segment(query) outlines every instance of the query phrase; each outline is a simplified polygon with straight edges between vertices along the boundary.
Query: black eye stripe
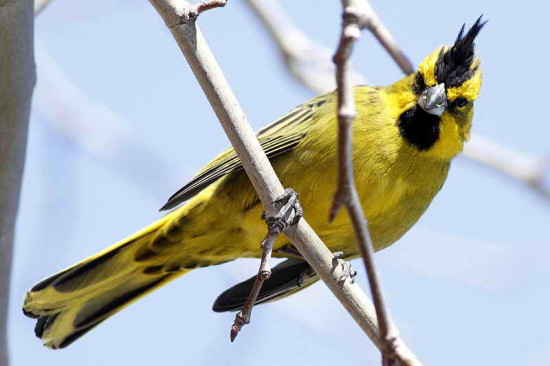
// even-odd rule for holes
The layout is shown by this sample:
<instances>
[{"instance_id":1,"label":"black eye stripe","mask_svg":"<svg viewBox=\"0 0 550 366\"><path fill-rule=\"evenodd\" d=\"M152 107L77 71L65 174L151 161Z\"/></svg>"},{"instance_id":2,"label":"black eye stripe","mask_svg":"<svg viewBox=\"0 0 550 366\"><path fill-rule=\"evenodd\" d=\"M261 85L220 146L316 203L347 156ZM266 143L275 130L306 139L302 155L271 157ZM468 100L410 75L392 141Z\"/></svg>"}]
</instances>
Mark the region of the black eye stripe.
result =
<instances>
[{"instance_id":1,"label":"black eye stripe","mask_svg":"<svg viewBox=\"0 0 550 366\"><path fill-rule=\"evenodd\" d=\"M414 92L419 95L420 94L423 92L426 87L424 76L419 72L418 71L413 86L413 88Z\"/></svg>"}]
</instances>

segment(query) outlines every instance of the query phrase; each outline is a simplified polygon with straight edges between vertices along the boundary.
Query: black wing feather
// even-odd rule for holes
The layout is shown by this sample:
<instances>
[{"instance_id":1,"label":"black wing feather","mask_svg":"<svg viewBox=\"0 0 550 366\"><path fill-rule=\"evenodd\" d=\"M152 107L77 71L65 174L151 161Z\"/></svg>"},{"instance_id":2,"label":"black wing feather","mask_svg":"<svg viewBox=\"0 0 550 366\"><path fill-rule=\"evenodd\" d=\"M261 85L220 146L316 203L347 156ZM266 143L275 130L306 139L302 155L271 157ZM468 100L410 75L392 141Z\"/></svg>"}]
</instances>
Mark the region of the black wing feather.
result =
<instances>
[{"instance_id":1,"label":"black wing feather","mask_svg":"<svg viewBox=\"0 0 550 366\"><path fill-rule=\"evenodd\" d=\"M261 289L255 304L260 304L282 298L305 288L319 280L319 278L307 262L299 259L288 259L273 268L270 278L265 281ZM255 281L255 276L232 287L220 294L213 305L213 310L217 312L236 311L241 309L245 302Z\"/></svg>"},{"instance_id":2,"label":"black wing feather","mask_svg":"<svg viewBox=\"0 0 550 366\"><path fill-rule=\"evenodd\" d=\"M242 170L243 166L232 148L227 152L227 156L223 156L219 161L215 161L213 165L195 176L192 180L170 197L165 205L161 209L161 211L171 209L192 197L199 192L222 177L230 173ZM262 148L270 160L275 157L288 151L295 147L302 139L305 134L300 133L284 136L278 136L271 138L265 138L260 141Z\"/></svg>"}]
</instances>

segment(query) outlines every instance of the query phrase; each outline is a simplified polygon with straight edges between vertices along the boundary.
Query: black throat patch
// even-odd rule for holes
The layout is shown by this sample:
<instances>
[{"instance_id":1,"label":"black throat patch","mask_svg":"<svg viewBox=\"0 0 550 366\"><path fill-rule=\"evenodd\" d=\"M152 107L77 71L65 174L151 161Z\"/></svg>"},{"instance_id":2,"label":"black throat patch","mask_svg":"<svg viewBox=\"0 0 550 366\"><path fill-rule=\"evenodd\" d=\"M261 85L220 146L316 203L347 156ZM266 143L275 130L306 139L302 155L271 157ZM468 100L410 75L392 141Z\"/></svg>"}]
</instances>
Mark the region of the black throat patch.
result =
<instances>
[{"instance_id":1,"label":"black throat patch","mask_svg":"<svg viewBox=\"0 0 550 366\"><path fill-rule=\"evenodd\" d=\"M429 114L416 104L414 107L409 109L401 114L397 123L401 135L409 144L413 145L421 151L429 150L439 138L440 132L440 117L435 115Z\"/></svg>"}]
</instances>

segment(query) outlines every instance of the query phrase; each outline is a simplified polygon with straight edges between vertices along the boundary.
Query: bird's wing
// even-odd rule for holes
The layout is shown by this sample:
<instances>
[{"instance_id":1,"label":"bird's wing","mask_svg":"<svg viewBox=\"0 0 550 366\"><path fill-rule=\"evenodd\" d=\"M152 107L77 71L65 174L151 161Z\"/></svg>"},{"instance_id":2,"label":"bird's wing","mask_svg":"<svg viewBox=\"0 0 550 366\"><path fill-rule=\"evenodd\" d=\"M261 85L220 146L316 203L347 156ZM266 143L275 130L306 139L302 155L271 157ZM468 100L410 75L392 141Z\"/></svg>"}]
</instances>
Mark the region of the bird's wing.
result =
<instances>
[{"instance_id":1,"label":"bird's wing","mask_svg":"<svg viewBox=\"0 0 550 366\"><path fill-rule=\"evenodd\" d=\"M199 192L214 182L226 175L243 169L242 163L232 148L231 148L212 162L195 176L192 180L170 197L166 204L160 210L165 210L173 208L192 197ZM271 138L260 139L261 146L270 160L274 157L290 150L298 144L303 137L303 134L299 133L285 136L279 136Z\"/></svg>"},{"instance_id":2,"label":"bird's wing","mask_svg":"<svg viewBox=\"0 0 550 366\"><path fill-rule=\"evenodd\" d=\"M270 160L282 154L291 150L298 145L308 131L307 125L318 108L326 102L326 96L321 96L296 108L281 118L256 132L262 148ZM167 202L161 209L161 211L171 209L192 197L205 188L227 174L244 169L242 164L232 147L221 154L208 164L189 182L169 198Z\"/></svg>"},{"instance_id":3,"label":"bird's wing","mask_svg":"<svg viewBox=\"0 0 550 366\"><path fill-rule=\"evenodd\" d=\"M299 259L288 259L274 267L270 277L263 284L255 304L259 304L280 299L303 289L309 286L320 279L307 262ZM256 280L255 276L228 289L218 296L213 306L214 312L236 311L242 308Z\"/></svg>"}]
</instances>

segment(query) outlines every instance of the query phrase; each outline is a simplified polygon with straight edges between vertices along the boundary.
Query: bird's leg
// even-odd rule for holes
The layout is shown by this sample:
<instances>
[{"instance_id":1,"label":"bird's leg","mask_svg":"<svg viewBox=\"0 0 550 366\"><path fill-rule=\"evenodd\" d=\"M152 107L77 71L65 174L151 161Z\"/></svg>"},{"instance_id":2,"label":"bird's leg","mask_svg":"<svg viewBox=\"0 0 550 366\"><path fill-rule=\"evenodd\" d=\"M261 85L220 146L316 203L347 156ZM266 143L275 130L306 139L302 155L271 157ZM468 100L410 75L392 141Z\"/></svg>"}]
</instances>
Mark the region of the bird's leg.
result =
<instances>
[{"instance_id":1,"label":"bird's leg","mask_svg":"<svg viewBox=\"0 0 550 366\"><path fill-rule=\"evenodd\" d=\"M294 190L287 188L284 195L272 203L282 205L276 215L266 217L262 213L262 217L266 222L268 227L268 231L265 238L261 243L262 253L260 267L253 286L242 309L236 315L230 334L230 339L233 342L242 327L250 322L251 312L263 284L263 282L269 278L271 274L271 269L269 265L269 261L272 255L272 251L274 242L283 231L290 225L296 224L303 215L303 211L298 200L298 195Z\"/></svg>"},{"instance_id":2,"label":"bird's leg","mask_svg":"<svg viewBox=\"0 0 550 366\"><path fill-rule=\"evenodd\" d=\"M339 281L344 281L348 278L350 278L351 282L354 283L355 282L355 278L357 274L357 271L353 270L350 262L343 259L344 257L344 253L342 252L334 252L333 255L334 255L333 262L335 266L337 265L341 266L343 272L339 279Z\"/></svg>"}]
</instances>

